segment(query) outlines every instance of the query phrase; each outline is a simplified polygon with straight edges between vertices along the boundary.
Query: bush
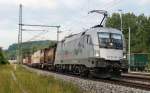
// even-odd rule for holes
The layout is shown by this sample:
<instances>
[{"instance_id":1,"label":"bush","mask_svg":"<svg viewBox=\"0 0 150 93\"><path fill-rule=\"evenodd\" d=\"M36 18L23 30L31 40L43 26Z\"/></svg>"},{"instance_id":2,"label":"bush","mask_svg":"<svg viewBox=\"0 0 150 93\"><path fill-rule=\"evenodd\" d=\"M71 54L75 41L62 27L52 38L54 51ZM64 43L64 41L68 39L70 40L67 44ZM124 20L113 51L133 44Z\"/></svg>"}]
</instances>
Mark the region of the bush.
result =
<instances>
[{"instance_id":1,"label":"bush","mask_svg":"<svg viewBox=\"0 0 150 93\"><path fill-rule=\"evenodd\" d=\"M3 54L2 49L0 49L0 64L8 64L8 62L5 58Z\"/></svg>"}]
</instances>

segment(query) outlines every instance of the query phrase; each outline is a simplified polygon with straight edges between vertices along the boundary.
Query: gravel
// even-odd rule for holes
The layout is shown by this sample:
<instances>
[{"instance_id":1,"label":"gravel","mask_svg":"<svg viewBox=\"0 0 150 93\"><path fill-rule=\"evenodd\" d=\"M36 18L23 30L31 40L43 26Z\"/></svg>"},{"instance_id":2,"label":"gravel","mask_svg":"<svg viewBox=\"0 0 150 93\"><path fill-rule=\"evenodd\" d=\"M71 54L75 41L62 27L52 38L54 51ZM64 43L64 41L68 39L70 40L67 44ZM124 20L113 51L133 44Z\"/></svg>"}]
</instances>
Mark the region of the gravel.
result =
<instances>
[{"instance_id":1,"label":"gravel","mask_svg":"<svg viewBox=\"0 0 150 93\"><path fill-rule=\"evenodd\" d=\"M142 90L134 88L124 86L118 85L107 83L95 81L83 79L81 78L69 76L55 73L41 70L35 69L25 66L22 66L29 70L33 72L35 72L41 75L49 75L53 76L57 79L60 79L64 81L71 82L76 85L79 86L84 93L150 93L150 91Z\"/></svg>"}]
</instances>

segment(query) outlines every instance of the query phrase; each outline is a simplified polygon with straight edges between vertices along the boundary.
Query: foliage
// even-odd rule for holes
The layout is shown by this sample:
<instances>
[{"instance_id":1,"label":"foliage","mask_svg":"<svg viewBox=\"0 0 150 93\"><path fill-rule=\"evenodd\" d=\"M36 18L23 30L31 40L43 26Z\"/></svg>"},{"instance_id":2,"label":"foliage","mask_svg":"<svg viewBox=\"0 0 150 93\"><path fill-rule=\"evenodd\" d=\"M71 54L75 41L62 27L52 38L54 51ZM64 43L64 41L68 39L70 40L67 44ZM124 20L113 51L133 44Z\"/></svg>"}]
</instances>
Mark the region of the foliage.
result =
<instances>
[{"instance_id":1,"label":"foliage","mask_svg":"<svg viewBox=\"0 0 150 93\"><path fill-rule=\"evenodd\" d=\"M3 52L1 48L0 49L0 64L7 64L8 62L5 58L3 54Z\"/></svg>"}]
</instances>

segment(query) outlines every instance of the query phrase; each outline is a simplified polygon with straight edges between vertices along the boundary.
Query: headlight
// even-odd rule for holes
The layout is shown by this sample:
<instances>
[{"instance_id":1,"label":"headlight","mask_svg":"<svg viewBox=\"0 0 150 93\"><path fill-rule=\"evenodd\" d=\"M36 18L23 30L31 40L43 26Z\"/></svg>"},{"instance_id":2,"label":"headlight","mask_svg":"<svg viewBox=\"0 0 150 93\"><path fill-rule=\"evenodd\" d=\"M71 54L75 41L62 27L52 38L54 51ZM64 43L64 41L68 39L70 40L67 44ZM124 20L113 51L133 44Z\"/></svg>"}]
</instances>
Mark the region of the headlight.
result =
<instances>
[{"instance_id":1,"label":"headlight","mask_svg":"<svg viewBox=\"0 0 150 93\"><path fill-rule=\"evenodd\" d=\"M126 59L126 55L123 55L123 58Z\"/></svg>"},{"instance_id":2,"label":"headlight","mask_svg":"<svg viewBox=\"0 0 150 93\"><path fill-rule=\"evenodd\" d=\"M100 55L99 51L95 51L95 56L97 57L101 56Z\"/></svg>"},{"instance_id":3,"label":"headlight","mask_svg":"<svg viewBox=\"0 0 150 93\"><path fill-rule=\"evenodd\" d=\"M113 45L112 41L111 43L109 43L110 46L114 46Z\"/></svg>"}]
</instances>

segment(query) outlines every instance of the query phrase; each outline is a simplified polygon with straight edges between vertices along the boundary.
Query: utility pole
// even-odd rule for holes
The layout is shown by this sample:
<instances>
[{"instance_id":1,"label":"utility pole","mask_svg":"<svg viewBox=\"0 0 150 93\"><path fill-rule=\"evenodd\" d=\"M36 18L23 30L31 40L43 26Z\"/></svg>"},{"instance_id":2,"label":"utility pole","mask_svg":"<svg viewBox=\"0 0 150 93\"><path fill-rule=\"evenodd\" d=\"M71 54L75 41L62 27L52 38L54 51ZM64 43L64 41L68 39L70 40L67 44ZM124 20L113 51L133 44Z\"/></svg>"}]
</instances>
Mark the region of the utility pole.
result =
<instances>
[{"instance_id":1,"label":"utility pole","mask_svg":"<svg viewBox=\"0 0 150 93\"><path fill-rule=\"evenodd\" d=\"M123 31L122 22L122 10L121 9L117 10L120 12L120 19L121 23L120 21L120 27L121 31Z\"/></svg>"},{"instance_id":2,"label":"utility pole","mask_svg":"<svg viewBox=\"0 0 150 93\"><path fill-rule=\"evenodd\" d=\"M60 26L58 26L57 29L57 44L59 41L59 35L60 31L59 30Z\"/></svg>"},{"instance_id":3,"label":"utility pole","mask_svg":"<svg viewBox=\"0 0 150 93\"><path fill-rule=\"evenodd\" d=\"M21 47L22 41L22 4L20 4L19 9L19 26L18 39L18 63L22 63L22 45Z\"/></svg>"},{"instance_id":4,"label":"utility pole","mask_svg":"<svg viewBox=\"0 0 150 93\"><path fill-rule=\"evenodd\" d=\"M130 72L131 59L131 58L130 45L130 41L131 37L130 32L130 26L128 29L129 32L127 33L129 34L128 39L128 60L129 64L128 62L129 66L128 72Z\"/></svg>"}]
</instances>

